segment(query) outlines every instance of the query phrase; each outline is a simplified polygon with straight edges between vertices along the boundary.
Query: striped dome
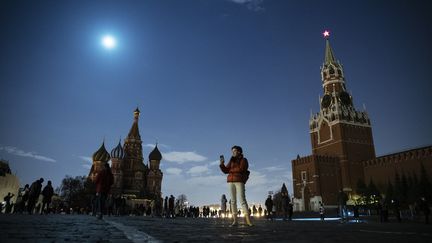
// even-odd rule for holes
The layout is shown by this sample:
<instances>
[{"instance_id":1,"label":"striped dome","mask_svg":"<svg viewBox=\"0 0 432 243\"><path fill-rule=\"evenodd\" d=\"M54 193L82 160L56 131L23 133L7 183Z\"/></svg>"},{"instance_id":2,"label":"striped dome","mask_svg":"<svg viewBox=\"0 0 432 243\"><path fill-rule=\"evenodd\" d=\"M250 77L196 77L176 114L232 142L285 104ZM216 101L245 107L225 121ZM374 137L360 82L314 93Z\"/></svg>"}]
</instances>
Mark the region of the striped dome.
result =
<instances>
[{"instance_id":1,"label":"striped dome","mask_svg":"<svg viewBox=\"0 0 432 243\"><path fill-rule=\"evenodd\" d=\"M124 151L121 145L121 144L120 140L118 144L111 152L111 158L123 159L124 157Z\"/></svg>"}]
</instances>

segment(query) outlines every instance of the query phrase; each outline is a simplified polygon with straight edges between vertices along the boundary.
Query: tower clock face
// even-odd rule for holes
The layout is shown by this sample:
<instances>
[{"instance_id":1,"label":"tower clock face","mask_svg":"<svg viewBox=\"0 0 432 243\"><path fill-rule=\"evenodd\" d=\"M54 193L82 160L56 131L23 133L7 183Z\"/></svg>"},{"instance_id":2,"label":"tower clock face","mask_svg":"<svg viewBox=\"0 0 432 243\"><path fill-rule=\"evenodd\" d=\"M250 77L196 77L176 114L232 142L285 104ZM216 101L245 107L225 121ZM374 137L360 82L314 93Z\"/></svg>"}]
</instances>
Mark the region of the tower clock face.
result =
<instances>
[{"instance_id":1,"label":"tower clock face","mask_svg":"<svg viewBox=\"0 0 432 243\"><path fill-rule=\"evenodd\" d=\"M330 106L331 102L331 96L327 94L323 96L321 103L322 108L328 108Z\"/></svg>"},{"instance_id":2,"label":"tower clock face","mask_svg":"<svg viewBox=\"0 0 432 243\"><path fill-rule=\"evenodd\" d=\"M351 105L351 100L350 95L346 92L341 92L340 95L340 99L342 103L342 104L347 105Z\"/></svg>"}]
</instances>

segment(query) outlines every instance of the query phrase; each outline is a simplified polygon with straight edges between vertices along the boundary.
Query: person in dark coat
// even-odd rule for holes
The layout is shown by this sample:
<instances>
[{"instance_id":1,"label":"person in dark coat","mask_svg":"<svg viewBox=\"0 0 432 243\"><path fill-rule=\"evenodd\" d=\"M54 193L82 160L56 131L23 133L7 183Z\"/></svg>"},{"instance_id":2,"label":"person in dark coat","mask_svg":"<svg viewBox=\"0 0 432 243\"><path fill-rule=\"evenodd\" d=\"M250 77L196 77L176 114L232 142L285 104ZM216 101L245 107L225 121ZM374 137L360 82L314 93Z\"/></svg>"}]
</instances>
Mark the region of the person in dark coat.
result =
<instances>
[{"instance_id":1,"label":"person in dark coat","mask_svg":"<svg viewBox=\"0 0 432 243\"><path fill-rule=\"evenodd\" d=\"M293 206L292 202L290 202L288 208L288 215L290 222L292 220L293 212Z\"/></svg>"},{"instance_id":2,"label":"person in dark coat","mask_svg":"<svg viewBox=\"0 0 432 243\"><path fill-rule=\"evenodd\" d=\"M168 217L175 218L174 207L175 199L173 195L170 195L169 201L168 204L169 204L168 206L169 210Z\"/></svg>"},{"instance_id":3,"label":"person in dark coat","mask_svg":"<svg viewBox=\"0 0 432 243\"><path fill-rule=\"evenodd\" d=\"M223 194L221 200L221 210L223 215L226 216L227 210L227 200L225 194Z\"/></svg>"},{"instance_id":4,"label":"person in dark coat","mask_svg":"<svg viewBox=\"0 0 432 243\"><path fill-rule=\"evenodd\" d=\"M341 189L339 192L338 197L339 210L339 214L341 218L342 222L343 221L347 220L347 207L346 207L348 199L348 195Z\"/></svg>"},{"instance_id":5,"label":"person in dark coat","mask_svg":"<svg viewBox=\"0 0 432 243\"><path fill-rule=\"evenodd\" d=\"M164 200L163 206L163 210L162 214L163 214L162 216L167 218L168 216L168 196L166 196Z\"/></svg>"},{"instance_id":6,"label":"person in dark coat","mask_svg":"<svg viewBox=\"0 0 432 243\"><path fill-rule=\"evenodd\" d=\"M243 149L239 146L234 146L231 148L232 156L230 160L227 165L224 164L225 162L223 155L220 156L220 169L224 174L228 174L227 181L231 196L231 202L233 221L232 225L234 226L237 225L237 215L233 212L237 212L237 195L239 196L239 200L242 206L245 222L249 226L253 226L252 222L251 224L249 209L246 199L245 192L245 184L249 177L248 161L243 155Z\"/></svg>"},{"instance_id":7,"label":"person in dark coat","mask_svg":"<svg viewBox=\"0 0 432 243\"><path fill-rule=\"evenodd\" d=\"M48 183L44 188L42 192L43 198L43 200L42 209L40 213L41 215L44 211L45 207L46 204L46 209L45 213L48 214L49 212L49 208L53 194L54 194L54 190L52 186L51 181L48 181Z\"/></svg>"},{"instance_id":8,"label":"person in dark coat","mask_svg":"<svg viewBox=\"0 0 432 243\"><path fill-rule=\"evenodd\" d=\"M44 180L43 178L39 178L41 179L34 181L30 187L27 209L29 214L32 214L37 201L38 201L40 193L41 193L42 185L42 184Z\"/></svg>"},{"instance_id":9,"label":"person in dark coat","mask_svg":"<svg viewBox=\"0 0 432 243\"><path fill-rule=\"evenodd\" d=\"M259 205L258 210L258 215L261 217L262 216L262 212L263 210L261 205Z\"/></svg>"},{"instance_id":10,"label":"person in dark coat","mask_svg":"<svg viewBox=\"0 0 432 243\"><path fill-rule=\"evenodd\" d=\"M283 220L286 221L288 217L290 200L287 188L286 187L284 182L281 191L282 204L283 214Z\"/></svg>"},{"instance_id":11,"label":"person in dark coat","mask_svg":"<svg viewBox=\"0 0 432 243\"><path fill-rule=\"evenodd\" d=\"M109 165L108 163L105 163L104 168L100 171L98 173L95 179L96 190L97 202L97 211L98 219L102 219L103 215L103 212L105 208L105 203L108 195L110 191L112 185L114 181L114 178Z\"/></svg>"},{"instance_id":12,"label":"person in dark coat","mask_svg":"<svg viewBox=\"0 0 432 243\"><path fill-rule=\"evenodd\" d=\"M358 205L354 205L353 212L353 216L355 221L358 222L359 222L359 209Z\"/></svg>"},{"instance_id":13,"label":"person in dark coat","mask_svg":"<svg viewBox=\"0 0 432 243\"><path fill-rule=\"evenodd\" d=\"M267 219L272 220L272 215L273 203L272 196L270 195L268 195L268 197L265 202L266 209L267 213Z\"/></svg>"}]
</instances>

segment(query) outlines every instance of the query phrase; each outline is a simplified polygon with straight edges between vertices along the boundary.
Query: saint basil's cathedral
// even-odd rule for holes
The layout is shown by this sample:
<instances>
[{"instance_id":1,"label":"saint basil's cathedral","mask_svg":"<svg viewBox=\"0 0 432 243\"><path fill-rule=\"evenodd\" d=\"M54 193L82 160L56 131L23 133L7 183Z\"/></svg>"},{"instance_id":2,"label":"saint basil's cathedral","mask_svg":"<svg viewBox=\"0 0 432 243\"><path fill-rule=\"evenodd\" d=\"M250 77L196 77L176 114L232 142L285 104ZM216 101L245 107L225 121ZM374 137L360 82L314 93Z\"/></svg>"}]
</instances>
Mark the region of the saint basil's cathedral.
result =
<instances>
[{"instance_id":1,"label":"saint basil's cathedral","mask_svg":"<svg viewBox=\"0 0 432 243\"><path fill-rule=\"evenodd\" d=\"M124 141L123 147L120 143L108 153L103 142L101 146L92 156L93 163L88 176L91 180L94 180L98 172L103 168L104 164L111 160L111 168L114 178L114 183L111 191L113 195L119 195L138 200L143 199L152 199L161 197L161 187L163 174L160 168L160 163L162 156L156 144L155 149L149 154L148 161L148 165L144 164L142 148L142 142L139 130L138 124L140 112L138 108L134 112L134 121L127 137Z\"/></svg>"}]
</instances>

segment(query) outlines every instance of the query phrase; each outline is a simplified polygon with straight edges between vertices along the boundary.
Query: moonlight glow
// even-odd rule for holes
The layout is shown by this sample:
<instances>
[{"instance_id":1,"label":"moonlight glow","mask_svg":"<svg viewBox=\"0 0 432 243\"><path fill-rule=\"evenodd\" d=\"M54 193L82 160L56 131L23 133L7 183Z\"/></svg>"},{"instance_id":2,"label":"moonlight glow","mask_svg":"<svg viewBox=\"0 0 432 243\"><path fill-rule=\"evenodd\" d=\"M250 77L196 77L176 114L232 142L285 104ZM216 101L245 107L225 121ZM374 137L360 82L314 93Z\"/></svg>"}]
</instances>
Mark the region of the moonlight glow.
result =
<instances>
[{"instance_id":1,"label":"moonlight glow","mask_svg":"<svg viewBox=\"0 0 432 243\"><path fill-rule=\"evenodd\" d=\"M107 49L111 49L115 48L116 44L116 41L114 37L108 35L103 37L101 42L103 46Z\"/></svg>"}]
</instances>

